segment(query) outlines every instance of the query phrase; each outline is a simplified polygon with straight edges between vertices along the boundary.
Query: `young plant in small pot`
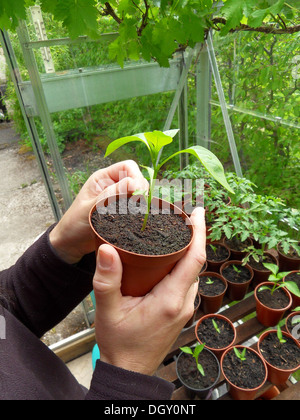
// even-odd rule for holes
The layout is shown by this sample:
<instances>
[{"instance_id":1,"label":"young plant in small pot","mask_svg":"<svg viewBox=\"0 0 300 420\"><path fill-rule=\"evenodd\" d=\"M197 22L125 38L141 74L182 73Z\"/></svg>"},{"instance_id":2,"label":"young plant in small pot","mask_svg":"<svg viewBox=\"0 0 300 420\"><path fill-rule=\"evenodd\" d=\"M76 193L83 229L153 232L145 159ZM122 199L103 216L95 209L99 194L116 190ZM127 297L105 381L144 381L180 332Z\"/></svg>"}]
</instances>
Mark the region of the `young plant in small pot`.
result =
<instances>
[{"instance_id":1,"label":"young plant in small pot","mask_svg":"<svg viewBox=\"0 0 300 420\"><path fill-rule=\"evenodd\" d=\"M297 340L300 345L300 307L296 307L288 316L285 323L286 332L292 336L293 338Z\"/></svg>"},{"instance_id":2,"label":"young plant in small pot","mask_svg":"<svg viewBox=\"0 0 300 420\"><path fill-rule=\"evenodd\" d=\"M281 331L279 326L274 330L269 330L262 334L258 343L258 351L265 361L268 368L268 380L273 384L278 386L284 384L288 379L290 375L300 369L300 346L299 342L287 333Z\"/></svg>"},{"instance_id":3,"label":"young plant in small pot","mask_svg":"<svg viewBox=\"0 0 300 420\"><path fill-rule=\"evenodd\" d=\"M288 282L290 281L283 282L284 277L289 273L284 272L279 274L279 266L272 264L264 264L272 273L269 277L269 283L264 283L256 287L254 295L255 294L257 318L261 324L267 327L272 327L278 324L283 317L286 311L290 309L292 305L292 297L289 291L299 296L300 296L300 292L297 286L294 282Z\"/></svg>"},{"instance_id":4,"label":"young plant in small pot","mask_svg":"<svg viewBox=\"0 0 300 420\"><path fill-rule=\"evenodd\" d=\"M247 293L250 285L253 279L254 275L253 269L247 264L243 265L241 261L235 260L231 260L221 265L220 271L221 275L225 278L228 284L227 295L231 301L239 301L243 299Z\"/></svg>"},{"instance_id":5,"label":"young plant in small pot","mask_svg":"<svg viewBox=\"0 0 300 420\"><path fill-rule=\"evenodd\" d=\"M205 314L213 314L219 311L222 306L224 297L226 293L228 286L226 281L220 274L213 272L206 271L206 272L199 274L199 290L201 297L201 303L200 307Z\"/></svg>"},{"instance_id":6,"label":"young plant in small pot","mask_svg":"<svg viewBox=\"0 0 300 420\"><path fill-rule=\"evenodd\" d=\"M198 342L194 348L186 347L180 348L181 352L176 361L176 370L178 378L187 391L190 398L197 396L202 399L209 399L215 387L219 380L221 372L219 362L215 355L210 350L206 349L204 344L200 345Z\"/></svg>"},{"instance_id":7,"label":"young plant in small pot","mask_svg":"<svg viewBox=\"0 0 300 420\"><path fill-rule=\"evenodd\" d=\"M208 271L211 271L219 273L219 270L223 263L224 263L229 260L230 256L230 252L228 248L223 244L219 242L213 242L206 245L206 253L207 257Z\"/></svg>"},{"instance_id":8,"label":"young plant in small pot","mask_svg":"<svg viewBox=\"0 0 300 420\"><path fill-rule=\"evenodd\" d=\"M283 280L284 282L288 281L289 282L294 282L297 286L300 291L300 270L297 271L291 271ZM296 307L300 306L300 297L296 295L291 291L290 290L293 299L292 308L293 309Z\"/></svg>"},{"instance_id":9,"label":"young plant in small pot","mask_svg":"<svg viewBox=\"0 0 300 420\"><path fill-rule=\"evenodd\" d=\"M238 400L254 400L259 389L262 388L266 381L268 373L266 363L258 353L251 348L241 346L237 346L228 349L223 355L221 361L221 369L229 388L229 392L233 399Z\"/></svg>"},{"instance_id":10,"label":"young plant in small pot","mask_svg":"<svg viewBox=\"0 0 300 420\"><path fill-rule=\"evenodd\" d=\"M172 130L164 133L157 131L123 138L113 141L107 148L105 156L108 156L120 147L128 143L138 141L143 143L149 152L153 168L146 167L150 180L149 192L140 191L132 197L111 197L100 200L90 211L90 223L98 241L97 245L108 243L117 249L123 264L122 291L123 295L138 296L143 296L147 293L170 272L177 262L187 252L193 237L193 227L187 215L177 207L165 201L153 197L155 184L159 171L168 161L181 153L189 153L198 159L212 176L226 188L234 194L227 182L222 164L215 155L206 149L199 146L191 147L173 154L160 162L161 150L172 142L174 137L179 130ZM152 241L152 250L141 246L142 240L146 237L147 244ZM119 237L115 238L116 227L120 222L123 230L119 233ZM124 247L124 242L128 234L130 243L129 247ZM125 200L125 205L121 212L120 199ZM158 251L158 246L163 242L161 251ZM132 249L132 242L137 244L136 248ZM178 244L177 248L173 248L173 242ZM177 239L184 234L185 239ZM167 248L167 244L171 245L171 250ZM171 221L167 226L167 222L171 217ZM137 226L135 231L133 226Z\"/></svg>"},{"instance_id":11,"label":"young plant in small pot","mask_svg":"<svg viewBox=\"0 0 300 420\"><path fill-rule=\"evenodd\" d=\"M205 344L206 348L212 351L217 357L220 360L223 354L228 348L233 346L236 340L236 330L233 324L229 319L224 316L220 314L210 314L204 316L200 318L195 327L195 334L197 339L200 344Z\"/></svg>"}]
</instances>

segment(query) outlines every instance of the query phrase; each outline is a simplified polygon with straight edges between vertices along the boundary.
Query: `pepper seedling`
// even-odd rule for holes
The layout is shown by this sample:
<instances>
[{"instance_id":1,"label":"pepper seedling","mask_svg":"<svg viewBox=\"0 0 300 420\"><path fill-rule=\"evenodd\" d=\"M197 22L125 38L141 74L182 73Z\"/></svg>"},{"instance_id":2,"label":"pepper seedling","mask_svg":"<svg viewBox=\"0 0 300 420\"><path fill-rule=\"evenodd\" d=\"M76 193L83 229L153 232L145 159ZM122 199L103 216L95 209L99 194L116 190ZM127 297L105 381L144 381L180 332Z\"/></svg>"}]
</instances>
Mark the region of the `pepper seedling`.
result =
<instances>
[{"instance_id":1,"label":"pepper seedling","mask_svg":"<svg viewBox=\"0 0 300 420\"><path fill-rule=\"evenodd\" d=\"M277 337L279 341L281 344L285 344L287 342L285 341L287 340L283 339L283 335L279 324L278 323L277 330Z\"/></svg>"},{"instance_id":2,"label":"pepper seedling","mask_svg":"<svg viewBox=\"0 0 300 420\"><path fill-rule=\"evenodd\" d=\"M205 346L205 342L204 344L200 344L198 343L194 349L193 351L190 347L183 347L179 349L184 353L192 355L196 362L198 370L203 377L205 377L205 373L203 367L199 362L199 360L198 362L199 356L203 350Z\"/></svg>"},{"instance_id":3,"label":"pepper seedling","mask_svg":"<svg viewBox=\"0 0 300 420\"><path fill-rule=\"evenodd\" d=\"M300 291L296 283L291 281L284 281L282 280L292 272L279 272L279 268L277 265L268 263L263 263L264 267L271 271L272 274L269 276L268 281L274 283L274 285L272 288L267 286L263 286L259 289L260 291L268 289L271 290L271 295L273 295L275 291L279 289L284 287L290 291L292 293L298 297L300 297Z\"/></svg>"},{"instance_id":4,"label":"pepper seedling","mask_svg":"<svg viewBox=\"0 0 300 420\"><path fill-rule=\"evenodd\" d=\"M212 321L214 327L218 334L222 333L221 332L219 327L217 323L213 318Z\"/></svg>"},{"instance_id":5,"label":"pepper seedling","mask_svg":"<svg viewBox=\"0 0 300 420\"><path fill-rule=\"evenodd\" d=\"M162 148L172 143L174 138L179 131L178 129L163 132L159 131L147 132L131 136L125 137L115 140L108 145L105 155L105 158L124 145L135 141L142 142L147 148L151 158L152 167L140 165L147 170L150 178L149 187L149 191L139 191L136 193L144 195L147 204L147 208L142 229L143 232L146 227L150 211L156 179L161 168L170 160L180 154L185 153L191 154L199 160L212 177L231 193L234 194L234 192L227 181L222 163L219 160L212 152L207 149L200 146L194 146L177 152L166 158L161 163L160 161Z\"/></svg>"},{"instance_id":6,"label":"pepper seedling","mask_svg":"<svg viewBox=\"0 0 300 420\"><path fill-rule=\"evenodd\" d=\"M241 362L246 361L246 352L247 348L246 347L240 352L235 346L233 349L236 356Z\"/></svg>"}]
</instances>

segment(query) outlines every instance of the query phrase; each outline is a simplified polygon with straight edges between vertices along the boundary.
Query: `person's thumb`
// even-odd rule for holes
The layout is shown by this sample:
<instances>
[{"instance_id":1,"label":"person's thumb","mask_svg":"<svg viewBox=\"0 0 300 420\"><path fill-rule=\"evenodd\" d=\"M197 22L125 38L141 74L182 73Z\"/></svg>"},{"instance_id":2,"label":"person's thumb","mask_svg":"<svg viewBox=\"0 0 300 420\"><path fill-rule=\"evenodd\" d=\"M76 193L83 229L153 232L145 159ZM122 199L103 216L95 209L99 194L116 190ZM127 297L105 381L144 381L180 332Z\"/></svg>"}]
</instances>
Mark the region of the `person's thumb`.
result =
<instances>
[{"instance_id":1,"label":"person's thumb","mask_svg":"<svg viewBox=\"0 0 300 420\"><path fill-rule=\"evenodd\" d=\"M118 253L111 245L101 245L98 250L96 270L93 281L94 292L95 296L97 309L101 312L103 316L112 317L114 313L116 315L122 296L121 292L122 264Z\"/></svg>"}]
</instances>

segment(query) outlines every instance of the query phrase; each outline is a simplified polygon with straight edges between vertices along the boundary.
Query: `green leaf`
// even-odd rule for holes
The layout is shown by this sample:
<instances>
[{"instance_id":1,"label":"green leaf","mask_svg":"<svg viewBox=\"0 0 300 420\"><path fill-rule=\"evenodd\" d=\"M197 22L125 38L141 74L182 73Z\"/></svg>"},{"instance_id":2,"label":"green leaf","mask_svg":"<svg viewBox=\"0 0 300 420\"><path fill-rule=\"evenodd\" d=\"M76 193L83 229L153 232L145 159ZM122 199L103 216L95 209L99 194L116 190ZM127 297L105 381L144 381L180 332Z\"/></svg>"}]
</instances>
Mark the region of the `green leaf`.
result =
<instances>
[{"instance_id":1,"label":"green leaf","mask_svg":"<svg viewBox=\"0 0 300 420\"><path fill-rule=\"evenodd\" d=\"M249 17L248 24L254 28L256 28L262 25L265 19L268 15L276 15L280 13L284 5L285 1L286 0L279 0L272 6L268 8L264 9L257 10Z\"/></svg>"},{"instance_id":2,"label":"green leaf","mask_svg":"<svg viewBox=\"0 0 300 420\"><path fill-rule=\"evenodd\" d=\"M279 269L278 265L267 263L265 263L263 264L265 268L266 268L270 271L276 276L279 270Z\"/></svg>"},{"instance_id":3,"label":"green leaf","mask_svg":"<svg viewBox=\"0 0 300 420\"><path fill-rule=\"evenodd\" d=\"M153 147L157 153L165 146L173 142L173 138L177 133L180 130L174 130L174 134L171 138L171 136L159 131L144 133L144 136L148 143L152 143ZM171 134L171 131L167 132Z\"/></svg>"},{"instance_id":4,"label":"green leaf","mask_svg":"<svg viewBox=\"0 0 300 420\"><path fill-rule=\"evenodd\" d=\"M110 143L107 148L106 150L105 157L109 156L112 153L124 145L129 143L132 142L138 141L144 143L150 151L150 147L147 141L147 140L137 136L128 136L116 140Z\"/></svg>"},{"instance_id":5,"label":"green leaf","mask_svg":"<svg viewBox=\"0 0 300 420\"><path fill-rule=\"evenodd\" d=\"M189 347L181 347L180 350L185 353L188 354L194 355L192 354L194 354L191 348Z\"/></svg>"},{"instance_id":6,"label":"green leaf","mask_svg":"<svg viewBox=\"0 0 300 420\"><path fill-rule=\"evenodd\" d=\"M161 166L174 157L180 154L184 153L188 153L192 155L198 159L215 180L219 182L223 187L231 193L235 194L230 186L227 181L222 163L219 160L214 154L207 149L203 147L199 146L194 146L187 149L178 152L174 154L165 160L161 165Z\"/></svg>"},{"instance_id":7,"label":"green leaf","mask_svg":"<svg viewBox=\"0 0 300 420\"><path fill-rule=\"evenodd\" d=\"M288 282L284 282L284 287L286 287L290 292L298 297L300 297L300 291L298 287L297 283L289 281Z\"/></svg>"}]
</instances>

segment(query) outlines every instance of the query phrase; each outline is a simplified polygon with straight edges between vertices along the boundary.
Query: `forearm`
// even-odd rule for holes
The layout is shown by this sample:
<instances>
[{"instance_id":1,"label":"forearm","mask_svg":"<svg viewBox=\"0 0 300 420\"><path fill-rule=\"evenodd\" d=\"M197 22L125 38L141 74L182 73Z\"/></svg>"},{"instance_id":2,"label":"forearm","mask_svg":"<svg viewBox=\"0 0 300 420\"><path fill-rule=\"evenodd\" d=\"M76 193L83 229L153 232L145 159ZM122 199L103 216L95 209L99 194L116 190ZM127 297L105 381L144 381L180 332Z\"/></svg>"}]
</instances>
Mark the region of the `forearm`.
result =
<instances>
[{"instance_id":1,"label":"forearm","mask_svg":"<svg viewBox=\"0 0 300 420\"><path fill-rule=\"evenodd\" d=\"M52 227L27 250L14 266L0 274L0 284L1 292L8 301L10 311L35 334L40 337L47 331L55 326L71 312L73 308L77 306L92 289L92 280L95 268L95 258L94 254L87 255L75 266L68 264L60 258L50 243L49 236Z\"/></svg>"},{"instance_id":2,"label":"forearm","mask_svg":"<svg viewBox=\"0 0 300 420\"><path fill-rule=\"evenodd\" d=\"M86 397L87 400L170 400L174 389L174 385L157 377L144 375L119 368L105 363L101 361L97 361L96 367L91 384L91 387Z\"/></svg>"}]
</instances>

